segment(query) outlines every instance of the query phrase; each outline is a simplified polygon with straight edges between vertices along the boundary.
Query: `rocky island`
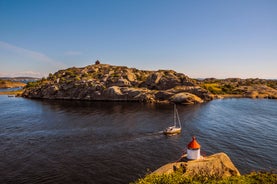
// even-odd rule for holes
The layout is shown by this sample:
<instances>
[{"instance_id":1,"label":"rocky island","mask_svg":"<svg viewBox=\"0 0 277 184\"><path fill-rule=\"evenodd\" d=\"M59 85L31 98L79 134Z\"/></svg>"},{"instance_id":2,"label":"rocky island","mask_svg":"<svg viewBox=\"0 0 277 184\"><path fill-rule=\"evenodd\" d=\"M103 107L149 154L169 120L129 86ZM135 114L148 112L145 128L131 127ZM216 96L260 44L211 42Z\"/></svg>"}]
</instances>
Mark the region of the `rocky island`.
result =
<instances>
[{"instance_id":1,"label":"rocky island","mask_svg":"<svg viewBox=\"0 0 277 184\"><path fill-rule=\"evenodd\" d=\"M48 77L40 80L28 83L21 96L28 98L59 99L81 100L100 101L132 101L152 103L166 103L193 104L206 102L218 98L234 97L251 98L262 98L277 99L277 80L251 79L242 79L236 78L220 79L210 78L202 80L198 80L190 78L184 74L171 70L160 70L154 71L140 70L133 68L129 68L125 66L115 66L107 64L101 64L97 61L95 64L80 68L74 67L58 71L53 74L50 73Z\"/></svg>"},{"instance_id":2,"label":"rocky island","mask_svg":"<svg viewBox=\"0 0 277 184\"><path fill-rule=\"evenodd\" d=\"M22 91L21 88L27 85L25 84L27 83L24 83L17 81L8 80L4 79L0 79L0 95L9 95L13 96L16 95L20 95ZM19 90L17 89L14 90L13 88L19 88Z\"/></svg>"},{"instance_id":3,"label":"rocky island","mask_svg":"<svg viewBox=\"0 0 277 184\"><path fill-rule=\"evenodd\" d=\"M49 74L49 76L38 81L28 83L24 90L22 96L29 98L60 99L85 100L100 101L133 101L155 103L169 103L171 102L183 104L194 104L212 100L214 95L207 90L199 86L196 81L181 73L178 73L172 70L164 70L152 71L140 70L133 68L129 68L125 66L116 66L105 64L96 63L82 68L78 68L74 67L59 71L53 74Z\"/></svg>"}]
</instances>

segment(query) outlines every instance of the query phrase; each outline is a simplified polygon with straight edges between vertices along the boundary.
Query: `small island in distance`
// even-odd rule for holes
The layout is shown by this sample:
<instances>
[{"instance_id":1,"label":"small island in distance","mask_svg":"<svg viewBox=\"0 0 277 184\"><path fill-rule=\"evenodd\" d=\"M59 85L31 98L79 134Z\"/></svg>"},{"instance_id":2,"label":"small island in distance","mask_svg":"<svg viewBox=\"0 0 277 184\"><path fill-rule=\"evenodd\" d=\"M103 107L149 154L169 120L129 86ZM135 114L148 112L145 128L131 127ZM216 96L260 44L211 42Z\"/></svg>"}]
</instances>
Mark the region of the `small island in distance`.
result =
<instances>
[{"instance_id":1,"label":"small island in distance","mask_svg":"<svg viewBox=\"0 0 277 184\"><path fill-rule=\"evenodd\" d=\"M210 78L201 80L197 79L193 79L182 73L178 73L172 70L159 70L155 71L141 70L124 66L115 66L107 64L101 64L97 62L95 64L80 68L74 67L63 70L60 70L53 74L50 73L48 77L32 82L27 83L22 92L22 96L28 98L58 99L79 100L102 101L132 101L152 103L168 103L193 104L206 102L214 99L228 97L261 98L277 99L277 80L253 79L242 79L236 78L220 79Z\"/></svg>"},{"instance_id":2,"label":"small island in distance","mask_svg":"<svg viewBox=\"0 0 277 184\"><path fill-rule=\"evenodd\" d=\"M24 87L26 84L19 81L14 81L10 79L0 79L0 88L4 89L7 88L11 88Z\"/></svg>"},{"instance_id":3,"label":"small island in distance","mask_svg":"<svg viewBox=\"0 0 277 184\"><path fill-rule=\"evenodd\" d=\"M20 96L20 95L22 92L22 88L29 82L38 80L41 78L27 77L0 77L0 89L2 89L2 91L0 91L0 95L16 95Z\"/></svg>"}]
</instances>

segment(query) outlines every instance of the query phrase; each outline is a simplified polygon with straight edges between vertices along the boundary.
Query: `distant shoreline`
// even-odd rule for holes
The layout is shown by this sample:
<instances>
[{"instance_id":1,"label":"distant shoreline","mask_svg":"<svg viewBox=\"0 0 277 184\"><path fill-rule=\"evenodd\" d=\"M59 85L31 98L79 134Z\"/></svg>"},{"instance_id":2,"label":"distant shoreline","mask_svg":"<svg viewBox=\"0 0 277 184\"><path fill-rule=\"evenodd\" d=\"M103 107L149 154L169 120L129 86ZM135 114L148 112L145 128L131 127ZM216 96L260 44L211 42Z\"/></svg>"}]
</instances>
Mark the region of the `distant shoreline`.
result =
<instances>
[{"instance_id":1,"label":"distant shoreline","mask_svg":"<svg viewBox=\"0 0 277 184\"><path fill-rule=\"evenodd\" d=\"M277 99L277 81L254 78L244 79L234 78L220 79L210 78L199 80L190 78L184 74L171 70L160 70L154 71L144 70L140 70L133 68L129 68L126 66L117 66L106 64L101 64L98 60L94 65L90 65L78 68L74 67L69 68L55 72L54 74L50 73L48 77L40 80L32 81L26 84L9 80L0 80L0 88L7 88L12 87L25 86L22 91L14 92L8 92L12 90L2 90L1 94L7 95L12 94L20 95L27 98L56 99L76 100L99 101L132 101L152 103L166 103L193 104L201 103L210 101L214 99L231 98L273 99Z\"/></svg>"},{"instance_id":2,"label":"distant shoreline","mask_svg":"<svg viewBox=\"0 0 277 184\"><path fill-rule=\"evenodd\" d=\"M0 95L10 95L21 96L21 95L23 91L22 88L21 90L11 91L0 91Z\"/></svg>"}]
</instances>

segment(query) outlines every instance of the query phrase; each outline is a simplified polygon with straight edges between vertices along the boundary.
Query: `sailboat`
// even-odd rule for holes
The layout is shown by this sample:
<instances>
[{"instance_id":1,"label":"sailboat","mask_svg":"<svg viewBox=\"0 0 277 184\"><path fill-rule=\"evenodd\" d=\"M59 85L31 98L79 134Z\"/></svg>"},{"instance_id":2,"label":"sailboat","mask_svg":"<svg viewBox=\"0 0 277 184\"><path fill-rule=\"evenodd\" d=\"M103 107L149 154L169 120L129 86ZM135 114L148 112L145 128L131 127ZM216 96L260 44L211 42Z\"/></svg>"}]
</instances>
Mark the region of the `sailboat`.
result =
<instances>
[{"instance_id":1,"label":"sailboat","mask_svg":"<svg viewBox=\"0 0 277 184\"><path fill-rule=\"evenodd\" d=\"M181 133L181 125L179 116L175 103L174 106L174 114L173 118L174 122L174 125L166 128L163 132L163 133L167 135L168 134L177 134ZM178 122L178 127L177 125Z\"/></svg>"}]
</instances>

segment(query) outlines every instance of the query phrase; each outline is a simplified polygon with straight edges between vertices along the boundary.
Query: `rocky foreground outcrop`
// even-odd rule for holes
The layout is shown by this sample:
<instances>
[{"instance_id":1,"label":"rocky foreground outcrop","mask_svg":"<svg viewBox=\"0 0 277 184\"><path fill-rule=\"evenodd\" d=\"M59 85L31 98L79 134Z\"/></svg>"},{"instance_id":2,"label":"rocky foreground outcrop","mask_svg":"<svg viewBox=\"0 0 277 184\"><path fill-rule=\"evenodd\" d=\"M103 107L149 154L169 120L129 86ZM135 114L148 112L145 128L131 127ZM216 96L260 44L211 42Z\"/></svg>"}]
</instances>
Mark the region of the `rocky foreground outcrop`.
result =
<instances>
[{"instance_id":1,"label":"rocky foreground outcrop","mask_svg":"<svg viewBox=\"0 0 277 184\"><path fill-rule=\"evenodd\" d=\"M22 96L29 98L62 99L88 100L115 101L134 101L158 103L167 103L171 102L183 104L192 104L205 102L213 99L213 95L203 88L196 84L195 80L191 79L187 76L181 73L178 73L172 70L166 70L150 71L140 70L123 66L114 66L106 64L96 64L80 68L73 67L65 70L61 70L53 74L49 74L48 78L43 79L38 81L29 83L24 89Z\"/></svg>"},{"instance_id":2,"label":"rocky foreground outcrop","mask_svg":"<svg viewBox=\"0 0 277 184\"><path fill-rule=\"evenodd\" d=\"M240 176L240 174L238 170L234 165L228 156L224 153L219 153L206 157L201 158L203 159L188 161L184 161L172 163L167 164L161 167L152 173L153 174L161 175L162 174L169 174L174 172L177 170L182 171L184 175L188 175L192 176L196 175L207 176L207 177L214 176L218 178L223 178L231 176Z\"/></svg>"}]
</instances>

